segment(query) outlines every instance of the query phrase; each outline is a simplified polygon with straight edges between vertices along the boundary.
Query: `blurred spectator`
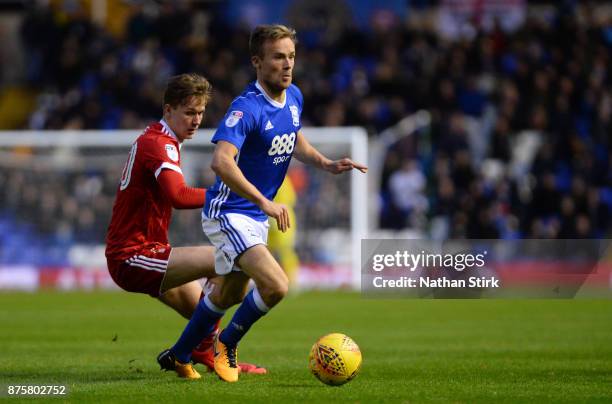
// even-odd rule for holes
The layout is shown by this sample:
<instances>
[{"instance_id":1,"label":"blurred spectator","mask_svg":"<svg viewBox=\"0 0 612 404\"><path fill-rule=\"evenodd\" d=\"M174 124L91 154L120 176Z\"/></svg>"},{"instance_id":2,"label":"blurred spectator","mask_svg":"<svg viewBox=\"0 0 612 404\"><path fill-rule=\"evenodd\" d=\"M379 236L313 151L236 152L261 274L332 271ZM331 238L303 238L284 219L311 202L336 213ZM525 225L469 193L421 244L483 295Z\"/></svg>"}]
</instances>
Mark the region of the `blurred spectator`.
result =
<instances>
[{"instance_id":1,"label":"blurred spectator","mask_svg":"<svg viewBox=\"0 0 612 404\"><path fill-rule=\"evenodd\" d=\"M428 202L424 194L426 179L414 160L408 160L403 162L401 168L393 173L389 180L389 185L392 202L399 211L399 216L397 219L397 225L399 228L408 227L413 227L420 216L426 212L428 207Z\"/></svg>"}]
</instances>

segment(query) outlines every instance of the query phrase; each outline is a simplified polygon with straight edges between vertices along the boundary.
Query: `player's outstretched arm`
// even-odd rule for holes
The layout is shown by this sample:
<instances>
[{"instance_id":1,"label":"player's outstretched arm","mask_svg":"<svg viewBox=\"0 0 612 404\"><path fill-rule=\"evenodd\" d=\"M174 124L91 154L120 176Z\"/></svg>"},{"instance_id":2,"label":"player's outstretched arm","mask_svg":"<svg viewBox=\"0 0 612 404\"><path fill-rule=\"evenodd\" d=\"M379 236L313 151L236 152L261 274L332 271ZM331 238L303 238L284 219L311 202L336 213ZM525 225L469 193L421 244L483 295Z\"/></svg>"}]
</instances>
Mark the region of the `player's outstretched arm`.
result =
<instances>
[{"instance_id":1,"label":"player's outstretched arm","mask_svg":"<svg viewBox=\"0 0 612 404\"><path fill-rule=\"evenodd\" d=\"M294 156L300 161L306 164L312 165L319 168L334 174L339 174L353 169L357 169L363 173L367 172L367 166L353 162L350 158L345 158L333 161L324 156L310 144L300 131L297 133L296 144L294 152Z\"/></svg>"},{"instance_id":2,"label":"player's outstretched arm","mask_svg":"<svg viewBox=\"0 0 612 404\"><path fill-rule=\"evenodd\" d=\"M276 219L280 231L285 232L290 226L289 215L287 206L273 202L268 199L250 182L246 178L238 166L235 160L238 150L232 143L225 141L219 141L215 149L211 165L212 169L230 189L233 192L259 206L265 214Z\"/></svg>"},{"instance_id":3,"label":"player's outstretched arm","mask_svg":"<svg viewBox=\"0 0 612 404\"><path fill-rule=\"evenodd\" d=\"M185 182L182 174L173 170L165 169L156 177L162 191L168 198L175 209L188 209L203 208L205 201L205 195L206 189L202 188L195 188L187 186Z\"/></svg>"}]
</instances>

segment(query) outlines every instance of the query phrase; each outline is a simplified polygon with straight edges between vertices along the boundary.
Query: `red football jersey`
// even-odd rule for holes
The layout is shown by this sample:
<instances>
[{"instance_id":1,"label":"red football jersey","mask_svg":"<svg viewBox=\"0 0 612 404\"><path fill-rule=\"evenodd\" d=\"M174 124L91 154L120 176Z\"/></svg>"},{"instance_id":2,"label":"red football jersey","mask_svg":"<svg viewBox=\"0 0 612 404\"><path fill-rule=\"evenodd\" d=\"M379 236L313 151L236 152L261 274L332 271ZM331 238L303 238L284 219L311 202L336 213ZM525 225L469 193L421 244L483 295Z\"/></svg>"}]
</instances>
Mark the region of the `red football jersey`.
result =
<instances>
[{"instance_id":1,"label":"red football jersey","mask_svg":"<svg viewBox=\"0 0 612 404\"><path fill-rule=\"evenodd\" d=\"M173 170L182 174L180 166L180 143L167 124L163 121L149 125L133 144L127 161L123 170L113 209L111 222L108 229L106 240L106 255L108 259L121 260L129 258L137 251L143 248L162 248L168 246L168 229L172 213L172 204L163 192L157 181L158 175L165 169Z\"/></svg>"}]
</instances>

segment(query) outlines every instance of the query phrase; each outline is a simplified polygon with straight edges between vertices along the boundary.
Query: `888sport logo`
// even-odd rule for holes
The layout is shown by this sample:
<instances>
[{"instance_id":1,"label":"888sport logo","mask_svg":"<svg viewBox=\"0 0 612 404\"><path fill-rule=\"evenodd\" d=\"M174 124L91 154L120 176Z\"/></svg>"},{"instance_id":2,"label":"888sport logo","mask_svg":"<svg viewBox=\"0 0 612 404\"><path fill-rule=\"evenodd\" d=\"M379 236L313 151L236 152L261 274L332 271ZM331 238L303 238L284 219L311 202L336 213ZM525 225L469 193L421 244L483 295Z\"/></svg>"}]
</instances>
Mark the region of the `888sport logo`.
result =
<instances>
[{"instance_id":1,"label":"888sport logo","mask_svg":"<svg viewBox=\"0 0 612 404\"><path fill-rule=\"evenodd\" d=\"M290 134L276 135L272 140L270 149L268 151L268 156L278 156L273 159L273 164L277 165L286 161L290 158L295 146L296 135L294 131Z\"/></svg>"}]
</instances>

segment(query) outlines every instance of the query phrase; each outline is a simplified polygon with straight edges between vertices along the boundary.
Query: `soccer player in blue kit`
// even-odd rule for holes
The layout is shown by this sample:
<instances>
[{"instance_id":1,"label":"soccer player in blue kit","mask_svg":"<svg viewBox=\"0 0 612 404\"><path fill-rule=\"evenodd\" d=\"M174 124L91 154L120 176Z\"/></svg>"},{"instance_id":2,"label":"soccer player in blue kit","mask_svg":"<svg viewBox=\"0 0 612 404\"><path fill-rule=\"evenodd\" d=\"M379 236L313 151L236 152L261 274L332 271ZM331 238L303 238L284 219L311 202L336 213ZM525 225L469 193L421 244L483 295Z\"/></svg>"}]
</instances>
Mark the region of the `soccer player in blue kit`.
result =
<instances>
[{"instance_id":1,"label":"soccer player in blue kit","mask_svg":"<svg viewBox=\"0 0 612 404\"><path fill-rule=\"evenodd\" d=\"M201 300L179 340L167 353L184 363L189 361L192 349L211 331L217 321L229 307L226 302L239 303L247 288L250 277L256 285L245 297L227 327L219 334L215 343L215 371L222 380L233 382L238 381L237 345L253 324L283 299L288 289L288 278L267 247L268 217L275 217L279 230L285 232L290 225L287 207L272 201L285 176L292 156L305 163L335 174L357 169L365 173L368 168L347 158L332 161L317 151L300 132L303 97L298 87L292 84L292 72L294 67L296 35L294 30L282 25L260 25L252 31L249 43L252 64L256 71L257 80L249 85L243 93L234 100L212 139L216 145L211 166L217 175L216 182L208 191L202 215L203 230L215 247L215 272L226 277L223 287L215 289Z\"/></svg>"}]
</instances>

